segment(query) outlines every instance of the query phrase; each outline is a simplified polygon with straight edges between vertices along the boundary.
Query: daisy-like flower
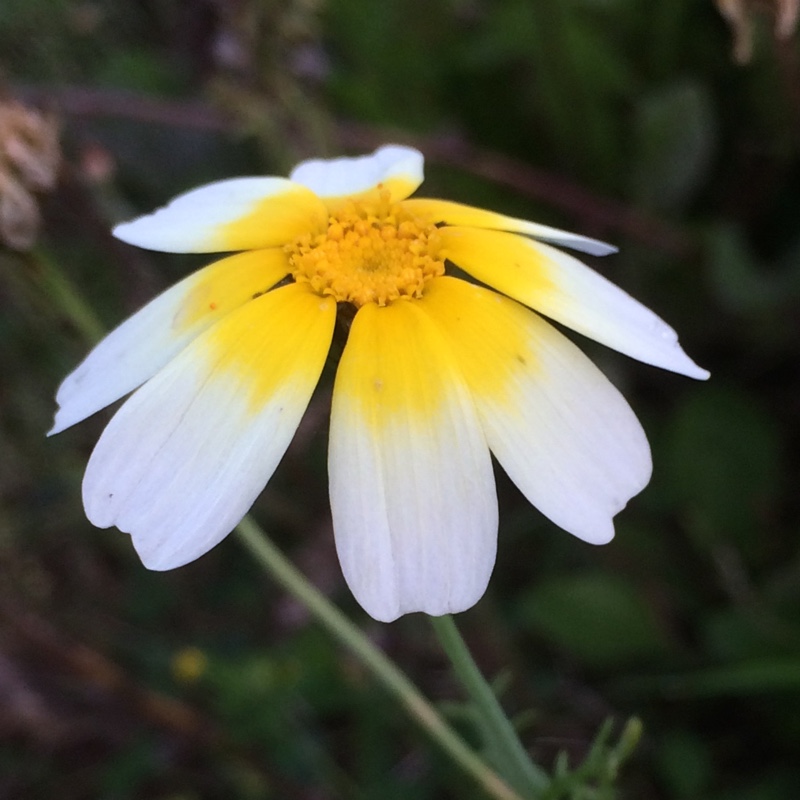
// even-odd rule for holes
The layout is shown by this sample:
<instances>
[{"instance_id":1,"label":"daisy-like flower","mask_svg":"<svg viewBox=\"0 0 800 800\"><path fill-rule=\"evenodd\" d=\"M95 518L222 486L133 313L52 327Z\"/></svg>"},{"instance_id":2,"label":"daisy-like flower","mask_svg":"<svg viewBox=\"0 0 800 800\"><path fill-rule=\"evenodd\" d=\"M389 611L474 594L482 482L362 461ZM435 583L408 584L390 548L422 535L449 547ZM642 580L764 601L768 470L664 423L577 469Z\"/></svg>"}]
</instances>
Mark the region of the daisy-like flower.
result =
<instances>
[{"instance_id":1,"label":"daisy-like flower","mask_svg":"<svg viewBox=\"0 0 800 800\"><path fill-rule=\"evenodd\" d=\"M531 503L560 527L589 543L606 544L614 534L612 518L650 481L651 457L644 431L621 394L581 351L531 309L643 362L700 379L709 376L680 349L675 332L656 315L553 243L599 256L614 250L606 244L546 226L443 200L409 197L423 181L423 155L407 147L386 145L367 157L303 161L288 178L256 177L220 181L185 193L154 213L117 226L113 234L132 245L169 252L233 252L165 291L105 338L61 385L53 433L60 432L136 389L107 425L89 461L83 483L83 502L91 523L128 532L145 566L162 571L193 561L221 541L241 520L271 477L296 430L326 361L339 304L356 308L333 389L328 459L331 506L337 551L348 586L369 615L386 622L412 610L437 615L468 609L483 595L495 561L498 515L490 451ZM451 264L474 279L474 283L451 274Z\"/></svg>"}]
</instances>

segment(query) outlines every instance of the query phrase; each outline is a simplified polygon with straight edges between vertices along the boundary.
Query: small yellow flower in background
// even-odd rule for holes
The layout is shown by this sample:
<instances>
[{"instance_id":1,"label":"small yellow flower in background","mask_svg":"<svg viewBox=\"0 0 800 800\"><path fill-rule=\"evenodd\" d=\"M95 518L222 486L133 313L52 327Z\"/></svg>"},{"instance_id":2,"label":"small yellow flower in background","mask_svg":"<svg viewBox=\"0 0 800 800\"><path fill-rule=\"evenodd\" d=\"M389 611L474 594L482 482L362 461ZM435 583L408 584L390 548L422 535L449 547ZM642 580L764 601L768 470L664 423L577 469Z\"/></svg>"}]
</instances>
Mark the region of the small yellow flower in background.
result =
<instances>
[{"instance_id":1,"label":"small yellow flower in background","mask_svg":"<svg viewBox=\"0 0 800 800\"><path fill-rule=\"evenodd\" d=\"M203 650L197 647L189 646L183 648L175 653L173 657L171 666L174 677L179 681L183 683L195 683L203 676L207 669L208 665L208 659Z\"/></svg>"},{"instance_id":2,"label":"small yellow flower in background","mask_svg":"<svg viewBox=\"0 0 800 800\"><path fill-rule=\"evenodd\" d=\"M701 379L709 376L681 351L675 332L657 316L585 265L547 242L602 256L614 249L592 239L472 207L436 199L408 198L423 181L423 155L408 147L386 146L365 157L302 162L287 178L240 178L213 183L179 196L162 209L115 228L117 238L140 247L172 252L235 252L185 279L155 299L104 339L59 387L55 434L135 390L101 435L87 467L82 489L86 514L95 525L128 531L145 566L159 571L181 566L210 550L236 526L269 480L299 424L326 360L339 302L356 308L333 388L328 462L331 504L337 551L345 577L358 602L376 619L389 621L414 610L436 615L466 610L484 594L495 560L498 516L490 450L531 503L563 529L592 544L607 543L614 535L612 518L649 482L652 461L644 432L624 398L582 352L529 308L646 363ZM450 262L485 286L448 275Z\"/></svg>"}]
</instances>

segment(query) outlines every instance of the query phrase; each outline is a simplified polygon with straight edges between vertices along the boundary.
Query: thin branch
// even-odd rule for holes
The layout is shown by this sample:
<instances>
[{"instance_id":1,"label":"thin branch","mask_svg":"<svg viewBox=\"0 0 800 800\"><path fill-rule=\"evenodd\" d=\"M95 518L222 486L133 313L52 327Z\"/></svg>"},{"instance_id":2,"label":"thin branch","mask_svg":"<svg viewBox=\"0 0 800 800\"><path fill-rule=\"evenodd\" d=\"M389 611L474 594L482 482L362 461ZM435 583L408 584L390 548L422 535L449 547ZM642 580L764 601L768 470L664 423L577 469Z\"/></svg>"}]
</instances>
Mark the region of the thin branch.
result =
<instances>
[{"instance_id":1,"label":"thin branch","mask_svg":"<svg viewBox=\"0 0 800 800\"><path fill-rule=\"evenodd\" d=\"M346 149L371 148L390 140L397 140L419 148L430 161L460 169L512 190L524 196L558 209L600 235L617 234L637 241L681 259L690 259L696 252L696 241L682 229L635 207L591 192L559 174L537 168L517 159L475 146L459 136L421 136L344 121L337 125L336 135L341 146ZM17 93L30 102L53 107L69 117L117 117L153 124L232 133L238 129L235 120L202 102L180 102L156 99L137 93L74 86L60 88L38 87L20 88Z\"/></svg>"}]
</instances>

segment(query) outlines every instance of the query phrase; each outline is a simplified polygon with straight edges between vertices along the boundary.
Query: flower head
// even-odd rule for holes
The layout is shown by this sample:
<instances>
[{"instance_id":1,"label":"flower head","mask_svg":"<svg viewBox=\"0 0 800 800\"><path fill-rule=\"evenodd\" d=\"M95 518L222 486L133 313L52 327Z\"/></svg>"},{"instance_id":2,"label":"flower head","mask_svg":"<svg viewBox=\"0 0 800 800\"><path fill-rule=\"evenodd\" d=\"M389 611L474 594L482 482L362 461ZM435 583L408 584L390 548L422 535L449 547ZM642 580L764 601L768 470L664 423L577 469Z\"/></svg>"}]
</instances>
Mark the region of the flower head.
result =
<instances>
[{"instance_id":1,"label":"flower head","mask_svg":"<svg viewBox=\"0 0 800 800\"><path fill-rule=\"evenodd\" d=\"M697 378L708 376L681 351L674 331L649 310L552 243L602 256L613 249L595 240L472 207L435 199L409 199L422 181L423 157L413 149L387 145L367 157L302 162L288 178L243 178L216 182L181 195L162 209L115 228L115 236L137 246L172 252L235 252L188 277L155 299L104 339L59 388L55 434L136 389L107 426L90 458L82 489L87 516L95 525L128 531L145 566L161 570L181 566L208 551L233 529L265 486L290 442L323 368L340 303L356 307L334 384L329 443L330 496L337 550L346 580L361 605L375 618L388 621L413 610L437 615L467 609L483 595L496 557L497 505L490 451L530 501L559 526L589 543L606 543L614 536L612 519L649 481L652 460L644 432L623 397L580 351L532 309L644 362ZM476 284L449 274L451 264L477 280Z\"/></svg>"}]
</instances>

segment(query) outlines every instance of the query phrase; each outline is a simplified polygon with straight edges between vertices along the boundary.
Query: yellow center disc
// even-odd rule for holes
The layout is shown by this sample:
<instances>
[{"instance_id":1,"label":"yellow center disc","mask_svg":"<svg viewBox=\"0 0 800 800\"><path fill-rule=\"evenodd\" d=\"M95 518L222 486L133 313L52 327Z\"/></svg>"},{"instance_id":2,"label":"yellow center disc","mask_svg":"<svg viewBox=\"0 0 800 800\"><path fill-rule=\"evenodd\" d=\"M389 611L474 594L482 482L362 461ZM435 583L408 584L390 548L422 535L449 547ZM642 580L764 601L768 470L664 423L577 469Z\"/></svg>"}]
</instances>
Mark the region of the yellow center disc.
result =
<instances>
[{"instance_id":1,"label":"yellow center disc","mask_svg":"<svg viewBox=\"0 0 800 800\"><path fill-rule=\"evenodd\" d=\"M391 205L386 201L373 205L351 202L329 218L327 230L319 234L305 234L286 247L295 281L309 283L318 294L334 297L337 302L349 302L359 307L369 302L384 306L398 299L421 297L424 285L433 278L444 274L444 260L439 258L440 238L436 227L414 217L403 209L402 203Z\"/></svg>"}]
</instances>

